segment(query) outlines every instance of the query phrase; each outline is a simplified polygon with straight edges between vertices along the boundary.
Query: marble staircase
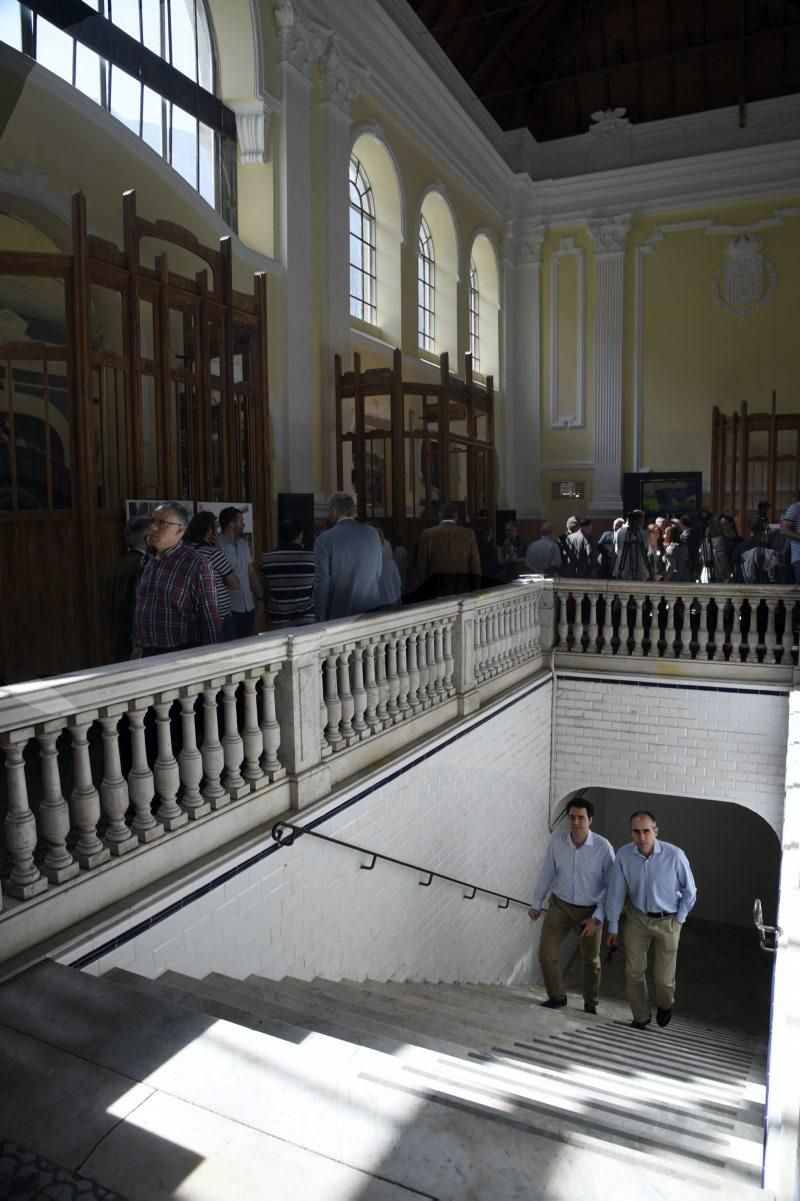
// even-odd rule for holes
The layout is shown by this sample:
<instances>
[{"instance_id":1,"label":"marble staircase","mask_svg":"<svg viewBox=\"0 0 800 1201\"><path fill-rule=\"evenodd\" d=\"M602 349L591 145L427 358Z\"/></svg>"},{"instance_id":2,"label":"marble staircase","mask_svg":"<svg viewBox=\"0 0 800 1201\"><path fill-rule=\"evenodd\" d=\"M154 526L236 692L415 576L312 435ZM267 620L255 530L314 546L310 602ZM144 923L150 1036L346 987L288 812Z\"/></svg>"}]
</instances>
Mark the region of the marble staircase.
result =
<instances>
[{"instance_id":1,"label":"marble staircase","mask_svg":"<svg viewBox=\"0 0 800 1201\"><path fill-rule=\"evenodd\" d=\"M448 1201L562 1201L634 1194L643 1199L703 1198L718 1190L733 1199L770 1197L760 1189L765 1045L681 1016L678 1010L669 1029L630 1030L628 1008L619 1000L604 1001L599 1016L587 1016L574 998L565 1011L543 1011L536 988L223 977L214 973L202 981L168 971L155 981L116 969L98 980L47 961L0 988L0 1132L87 1181L134 1201L222 1201L255 1192L276 1201L391 1201L420 1196ZM67 1134L80 1119L80 1137Z\"/></svg>"}]
</instances>

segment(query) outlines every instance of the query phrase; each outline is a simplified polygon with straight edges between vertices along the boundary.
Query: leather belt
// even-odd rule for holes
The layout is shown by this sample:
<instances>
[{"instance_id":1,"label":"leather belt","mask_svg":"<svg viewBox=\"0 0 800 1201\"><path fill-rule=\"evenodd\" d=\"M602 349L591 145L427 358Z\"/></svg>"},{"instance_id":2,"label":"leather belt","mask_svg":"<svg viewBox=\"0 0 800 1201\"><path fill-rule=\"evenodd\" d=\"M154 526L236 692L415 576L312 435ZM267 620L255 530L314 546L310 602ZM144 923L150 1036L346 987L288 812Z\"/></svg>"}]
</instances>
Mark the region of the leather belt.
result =
<instances>
[{"instance_id":1,"label":"leather belt","mask_svg":"<svg viewBox=\"0 0 800 1201\"><path fill-rule=\"evenodd\" d=\"M651 918L660 918L673 917L677 914L675 912L657 911L653 912L647 911L646 915Z\"/></svg>"}]
</instances>

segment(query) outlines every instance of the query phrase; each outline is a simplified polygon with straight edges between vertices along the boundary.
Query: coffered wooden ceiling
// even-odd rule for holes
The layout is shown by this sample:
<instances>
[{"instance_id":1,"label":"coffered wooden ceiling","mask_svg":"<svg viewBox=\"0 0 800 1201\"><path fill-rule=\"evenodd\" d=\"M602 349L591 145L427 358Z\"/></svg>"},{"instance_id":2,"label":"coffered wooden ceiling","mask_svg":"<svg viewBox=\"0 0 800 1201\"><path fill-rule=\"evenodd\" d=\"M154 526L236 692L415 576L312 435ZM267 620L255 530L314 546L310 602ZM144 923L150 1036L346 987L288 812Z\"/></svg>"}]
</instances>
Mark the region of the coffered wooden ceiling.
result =
<instances>
[{"instance_id":1,"label":"coffered wooden ceiling","mask_svg":"<svg viewBox=\"0 0 800 1201\"><path fill-rule=\"evenodd\" d=\"M800 0L407 0L502 129L528 127L539 142L581 133L589 128L593 111L625 107L631 122L640 123L733 105L740 106L740 123L747 122L747 103L800 91Z\"/></svg>"}]
</instances>

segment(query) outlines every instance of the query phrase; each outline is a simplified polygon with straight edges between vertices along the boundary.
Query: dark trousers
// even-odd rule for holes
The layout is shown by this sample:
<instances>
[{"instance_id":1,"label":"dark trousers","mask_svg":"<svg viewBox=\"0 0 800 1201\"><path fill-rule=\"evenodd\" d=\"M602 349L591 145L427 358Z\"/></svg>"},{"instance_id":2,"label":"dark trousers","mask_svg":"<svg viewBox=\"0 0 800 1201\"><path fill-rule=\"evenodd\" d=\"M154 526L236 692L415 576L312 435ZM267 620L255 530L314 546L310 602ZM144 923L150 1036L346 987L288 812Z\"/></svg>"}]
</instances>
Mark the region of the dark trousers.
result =
<instances>
[{"instance_id":1,"label":"dark trousers","mask_svg":"<svg viewBox=\"0 0 800 1201\"><path fill-rule=\"evenodd\" d=\"M232 614L235 625L235 636L237 639L252 636L255 614L255 610L251 610L243 613L235 612Z\"/></svg>"}]
</instances>

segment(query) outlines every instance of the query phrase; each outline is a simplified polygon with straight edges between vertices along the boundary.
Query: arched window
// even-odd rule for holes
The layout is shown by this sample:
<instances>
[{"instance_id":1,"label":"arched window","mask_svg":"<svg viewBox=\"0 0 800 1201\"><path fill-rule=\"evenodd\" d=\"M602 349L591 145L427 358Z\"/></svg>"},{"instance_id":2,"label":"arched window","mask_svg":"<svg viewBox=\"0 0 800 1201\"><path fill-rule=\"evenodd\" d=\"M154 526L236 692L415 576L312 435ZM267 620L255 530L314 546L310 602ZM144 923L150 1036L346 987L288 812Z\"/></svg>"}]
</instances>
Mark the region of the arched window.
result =
<instances>
[{"instance_id":1,"label":"arched window","mask_svg":"<svg viewBox=\"0 0 800 1201\"><path fill-rule=\"evenodd\" d=\"M167 160L201 195L227 217L228 206L220 185L229 172L219 172L218 164L225 142L226 159L230 158L230 142L236 138L235 115L215 97L215 68L210 21L204 0L85 0L98 16L76 22L74 7L66 4L63 16L50 0L26 0L25 5L9 0L0 0L0 39L38 61L108 111Z\"/></svg>"},{"instance_id":2,"label":"arched window","mask_svg":"<svg viewBox=\"0 0 800 1201\"><path fill-rule=\"evenodd\" d=\"M350 315L372 324L377 323L376 278L376 233L375 210L371 185L362 165L356 155L351 155L349 172L350 214L350 269L349 273Z\"/></svg>"},{"instance_id":3,"label":"arched window","mask_svg":"<svg viewBox=\"0 0 800 1201\"><path fill-rule=\"evenodd\" d=\"M426 219L421 216L418 233L418 344L420 349L433 353L435 349L435 261L433 240Z\"/></svg>"},{"instance_id":4,"label":"arched window","mask_svg":"<svg viewBox=\"0 0 800 1201\"><path fill-rule=\"evenodd\" d=\"M480 371L480 291L477 267L473 258L470 258L469 293L468 305L469 309L469 338L470 352L472 356L472 366L475 371Z\"/></svg>"}]
</instances>

